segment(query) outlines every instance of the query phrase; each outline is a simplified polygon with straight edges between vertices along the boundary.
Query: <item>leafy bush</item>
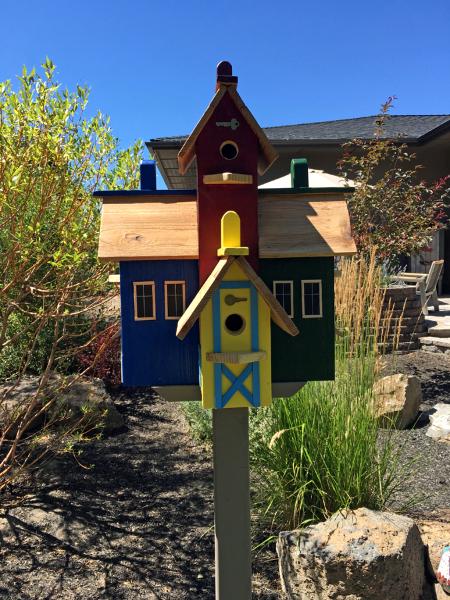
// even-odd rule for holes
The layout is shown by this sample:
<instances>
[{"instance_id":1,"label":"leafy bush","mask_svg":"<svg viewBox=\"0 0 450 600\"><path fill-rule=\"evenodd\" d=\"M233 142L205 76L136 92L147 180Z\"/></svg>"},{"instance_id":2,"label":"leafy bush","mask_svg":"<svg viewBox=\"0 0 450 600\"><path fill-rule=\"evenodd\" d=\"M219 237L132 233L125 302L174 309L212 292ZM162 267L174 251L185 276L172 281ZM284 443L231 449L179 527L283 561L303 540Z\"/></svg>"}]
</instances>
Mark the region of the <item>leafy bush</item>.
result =
<instances>
[{"instance_id":1,"label":"leafy bush","mask_svg":"<svg viewBox=\"0 0 450 600\"><path fill-rule=\"evenodd\" d=\"M0 83L0 270L3 276L0 291L0 378L10 380L0 393L0 407L4 407L18 380L26 373L35 372L41 375L39 387L23 408L21 419L12 442L6 440L4 433L10 427L5 416L0 424L0 489L14 474L18 464L27 465L31 440L28 434L30 420L49 408L46 389L53 370L65 370L72 364L80 346L86 347L92 334L90 316L107 300L107 276L111 266L98 263L97 256L100 204L91 194L97 189L137 187L142 143L138 142L128 149L121 149L110 128L109 119L100 113L90 118L84 116L88 100L88 90L79 86L72 92L61 88L55 77L54 64L47 58L41 74L23 69L17 91L8 80ZM52 438L53 447L64 438L63 434Z\"/></svg>"},{"instance_id":2,"label":"leafy bush","mask_svg":"<svg viewBox=\"0 0 450 600\"><path fill-rule=\"evenodd\" d=\"M401 256L416 253L430 243L433 232L444 226L447 220L445 210L449 197L449 178L446 177L433 184L420 179L421 165L415 165L416 154L410 152L400 136L396 141L384 138L384 129L394 98L390 98L383 106L376 122L375 139L355 139L343 145L344 155L338 166L342 176L355 182L355 190L348 199L354 238L359 252L367 258L373 248L377 247L377 260L386 264L389 272L394 272L399 266Z\"/></svg>"},{"instance_id":3,"label":"leafy bush","mask_svg":"<svg viewBox=\"0 0 450 600\"><path fill-rule=\"evenodd\" d=\"M212 443L212 418L211 411L203 409L200 402L195 401L191 402L183 402L183 410L189 424L193 437L200 442Z\"/></svg>"},{"instance_id":4,"label":"leafy bush","mask_svg":"<svg viewBox=\"0 0 450 600\"><path fill-rule=\"evenodd\" d=\"M83 370L88 370L89 375L101 379L109 386L118 386L121 382L121 364L120 357L121 355L119 325L118 323L113 323L104 329L97 332L97 327L93 325L92 339L88 345L78 354L77 359L80 366Z\"/></svg>"}]
</instances>

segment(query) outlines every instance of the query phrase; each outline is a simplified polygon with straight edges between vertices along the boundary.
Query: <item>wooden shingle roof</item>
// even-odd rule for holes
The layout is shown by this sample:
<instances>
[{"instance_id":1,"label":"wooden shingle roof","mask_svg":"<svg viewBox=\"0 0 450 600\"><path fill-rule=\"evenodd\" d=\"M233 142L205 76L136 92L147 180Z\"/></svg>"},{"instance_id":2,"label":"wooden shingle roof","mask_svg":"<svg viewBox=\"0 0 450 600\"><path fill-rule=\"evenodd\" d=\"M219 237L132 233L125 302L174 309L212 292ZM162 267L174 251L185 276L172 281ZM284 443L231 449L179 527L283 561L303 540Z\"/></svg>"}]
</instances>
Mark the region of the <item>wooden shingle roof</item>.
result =
<instances>
[{"instance_id":1,"label":"wooden shingle roof","mask_svg":"<svg viewBox=\"0 0 450 600\"><path fill-rule=\"evenodd\" d=\"M104 195L99 244L99 259L114 261L129 260L188 259L198 259L198 217L195 191L176 194L168 192L140 193L122 192L118 193L98 192L98 196ZM342 191L332 190L324 191L317 188L308 192L300 192L289 190L260 190L258 202L259 258L278 258L351 255L357 252L351 234L350 222L345 195Z\"/></svg>"}]
</instances>

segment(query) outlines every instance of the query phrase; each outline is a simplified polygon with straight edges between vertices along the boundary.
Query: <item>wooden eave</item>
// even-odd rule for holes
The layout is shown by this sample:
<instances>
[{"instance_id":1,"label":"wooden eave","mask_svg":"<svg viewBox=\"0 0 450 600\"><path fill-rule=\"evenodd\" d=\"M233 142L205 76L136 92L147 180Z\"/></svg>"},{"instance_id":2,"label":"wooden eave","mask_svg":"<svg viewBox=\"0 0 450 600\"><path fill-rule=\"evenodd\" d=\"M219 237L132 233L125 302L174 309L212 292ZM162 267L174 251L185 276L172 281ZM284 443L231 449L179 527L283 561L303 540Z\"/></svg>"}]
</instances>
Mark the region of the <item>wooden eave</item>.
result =
<instances>
[{"instance_id":1,"label":"wooden eave","mask_svg":"<svg viewBox=\"0 0 450 600\"><path fill-rule=\"evenodd\" d=\"M258 292L269 307L272 320L283 330L293 336L298 335L299 331L295 324L260 277L255 272L246 259L242 256L238 257L230 256L225 258L221 258L184 313L178 322L176 334L179 339L184 339L195 323L209 300L217 289L232 264L236 262L256 288Z\"/></svg>"},{"instance_id":2,"label":"wooden eave","mask_svg":"<svg viewBox=\"0 0 450 600\"><path fill-rule=\"evenodd\" d=\"M258 140L260 148L260 154L258 162L258 171L260 175L264 174L277 158L278 154L272 146L264 132L248 109L234 86L229 86L225 84L221 84L205 112L193 130L184 143L178 154L178 162L181 175L185 174L195 157L195 142L216 108L225 94L228 93L233 100L237 108L256 136Z\"/></svg>"}]
</instances>

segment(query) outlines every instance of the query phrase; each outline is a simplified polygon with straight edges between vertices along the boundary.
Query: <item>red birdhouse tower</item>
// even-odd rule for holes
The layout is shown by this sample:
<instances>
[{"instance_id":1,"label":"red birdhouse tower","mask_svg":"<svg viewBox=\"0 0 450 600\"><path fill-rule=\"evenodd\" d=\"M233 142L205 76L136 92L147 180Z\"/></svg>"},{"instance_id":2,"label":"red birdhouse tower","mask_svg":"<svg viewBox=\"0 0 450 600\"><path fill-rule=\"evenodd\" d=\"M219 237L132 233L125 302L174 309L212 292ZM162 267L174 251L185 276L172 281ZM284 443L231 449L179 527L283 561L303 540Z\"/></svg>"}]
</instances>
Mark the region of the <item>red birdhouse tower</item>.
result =
<instances>
[{"instance_id":1,"label":"red birdhouse tower","mask_svg":"<svg viewBox=\"0 0 450 600\"><path fill-rule=\"evenodd\" d=\"M242 225L242 245L249 247L249 261L256 270L258 262L258 174L264 173L277 157L267 138L247 108L237 92L237 77L233 76L231 64L223 60L217 67L216 93L211 103L180 151L178 158L181 173L184 174L193 160L197 158L197 192L199 235L199 282L201 286L217 263L217 250L220 246L220 227L221 217L229 210L235 210L240 217Z\"/></svg>"}]
</instances>

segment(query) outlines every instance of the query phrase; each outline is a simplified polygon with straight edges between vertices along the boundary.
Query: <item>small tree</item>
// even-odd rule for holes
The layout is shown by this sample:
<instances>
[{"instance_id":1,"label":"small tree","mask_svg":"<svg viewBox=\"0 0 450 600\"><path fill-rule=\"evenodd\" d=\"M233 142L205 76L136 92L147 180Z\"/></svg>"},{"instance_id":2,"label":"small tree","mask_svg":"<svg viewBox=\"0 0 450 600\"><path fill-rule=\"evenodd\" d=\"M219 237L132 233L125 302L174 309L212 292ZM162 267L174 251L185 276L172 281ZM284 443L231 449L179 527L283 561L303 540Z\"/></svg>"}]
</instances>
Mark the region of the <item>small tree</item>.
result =
<instances>
[{"instance_id":1,"label":"small tree","mask_svg":"<svg viewBox=\"0 0 450 600\"><path fill-rule=\"evenodd\" d=\"M0 269L2 276L0 291L0 379L10 383L1 387L0 410L3 414L0 425L0 487L35 457L30 431L32 423L45 414L64 384L50 394L48 385L53 370L67 364L80 347L88 345L92 336L92 316L104 300L109 267L96 261L100 212L99 202L91 196L95 189L137 187L142 142L122 151L111 131L108 118L99 113L90 119L85 116L89 90L78 86L75 92L63 91L54 78L55 65L47 58L41 75L24 67L17 91L8 80L0 84ZM8 413L8 400L23 375L29 371L40 374L38 390L21 406ZM55 446L65 441L62 434L51 439Z\"/></svg>"},{"instance_id":2,"label":"small tree","mask_svg":"<svg viewBox=\"0 0 450 600\"><path fill-rule=\"evenodd\" d=\"M373 248L377 247L377 259L386 265L388 270L392 271L398 268L400 256L416 253L429 243L434 232L445 226L446 219L445 206L449 195L448 176L431 185L420 178L421 165L414 164L416 157L399 138L395 140L383 138L383 131L395 98L391 97L382 107L376 122L374 139L355 139L343 145L343 157L338 165L341 175L355 182L355 190L348 201L354 238L359 252L367 258Z\"/></svg>"}]
</instances>

